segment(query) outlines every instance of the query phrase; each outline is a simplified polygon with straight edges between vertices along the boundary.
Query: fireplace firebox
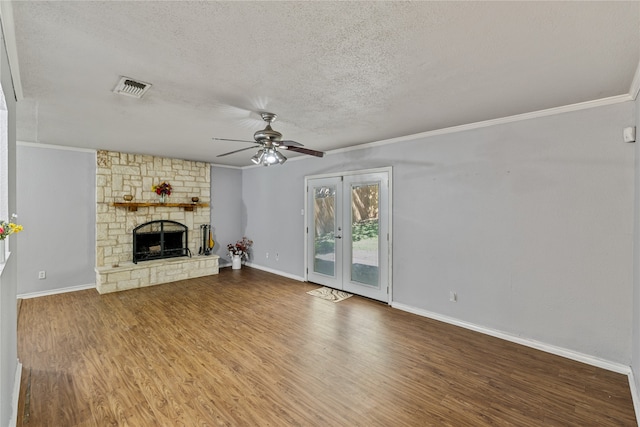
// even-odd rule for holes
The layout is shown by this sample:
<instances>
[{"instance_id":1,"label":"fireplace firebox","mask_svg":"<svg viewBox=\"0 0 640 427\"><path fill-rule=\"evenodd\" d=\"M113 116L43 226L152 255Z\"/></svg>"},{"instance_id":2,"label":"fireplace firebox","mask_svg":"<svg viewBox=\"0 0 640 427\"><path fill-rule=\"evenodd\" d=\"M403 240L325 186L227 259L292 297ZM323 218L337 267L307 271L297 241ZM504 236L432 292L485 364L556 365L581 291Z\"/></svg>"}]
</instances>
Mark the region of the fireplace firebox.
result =
<instances>
[{"instance_id":1,"label":"fireplace firebox","mask_svg":"<svg viewBox=\"0 0 640 427\"><path fill-rule=\"evenodd\" d=\"M164 220L156 220L136 226L133 231L133 262L152 260L175 257L192 256L188 247L188 227L176 221Z\"/></svg>"}]
</instances>

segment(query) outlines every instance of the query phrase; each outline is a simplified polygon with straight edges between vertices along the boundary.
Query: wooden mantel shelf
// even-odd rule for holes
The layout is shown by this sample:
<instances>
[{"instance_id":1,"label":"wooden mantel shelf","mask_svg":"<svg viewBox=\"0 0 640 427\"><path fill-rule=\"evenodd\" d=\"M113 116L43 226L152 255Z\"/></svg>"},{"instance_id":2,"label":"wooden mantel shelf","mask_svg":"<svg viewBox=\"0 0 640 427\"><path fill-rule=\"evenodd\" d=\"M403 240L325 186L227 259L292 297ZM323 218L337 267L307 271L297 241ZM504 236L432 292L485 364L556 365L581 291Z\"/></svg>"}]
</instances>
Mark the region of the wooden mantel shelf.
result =
<instances>
[{"instance_id":1,"label":"wooden mantel shelf","mask_svg":"<svg viewBox=\"0 0 640 427\"><path fill-rule=\"evenodd\" d=\"M111 206L119 207L123 207L128 209L128 211L133 212L137 211L139 207L175 207L182 208L186 211L193 211L197 207L207 207L210 205L207 203L169 203L147 202L114 202Z\"/></svg>"}]
</instances>

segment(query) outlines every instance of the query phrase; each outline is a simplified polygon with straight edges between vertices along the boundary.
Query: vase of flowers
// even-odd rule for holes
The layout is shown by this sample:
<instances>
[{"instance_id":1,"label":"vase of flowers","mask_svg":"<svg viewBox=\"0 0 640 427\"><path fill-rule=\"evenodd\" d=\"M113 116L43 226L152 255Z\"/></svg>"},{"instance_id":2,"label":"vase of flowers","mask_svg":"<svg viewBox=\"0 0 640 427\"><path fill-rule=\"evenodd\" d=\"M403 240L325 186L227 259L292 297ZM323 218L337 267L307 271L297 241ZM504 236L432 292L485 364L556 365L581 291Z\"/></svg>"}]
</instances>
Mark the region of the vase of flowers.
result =
<instances>
[{"instance_id":1,"label":"vase of flowers","mask_svg":"<svg viewBox=\"0 0 640 427\"><path fill-rule=\"evenodd\" d=\"M238 241L234 244L228 244L227 247L229 255L232 261L232 269L240 269L242 264L242 259L246 260L249 254L249 250L253 243L254 242L246 237L244 237Z\"/></svg>"},{"instance_id":2,"label":"vase of flowers","mask_svg":"<svg viewBox=\"0 0 640 427\"><path fill-rule=\"evenodd\" d=\"M0 220L0 263L4 263L5 259L5 240L12 234L17 233L23 230L23 227L13 222L16 217L17 219L17 214L12 214L10 221Z\"/></svg>"},{"instance_id":3,"label":"vase of flowers","mask_svg":"<svg viewBox=\"0 0 640 427\"><path fill-rule=\"evenodd\" d=\"M154 191L159 197L159 202L163 204L167 202L167 197L171 195L172 189L172 188L171 184L165 181L164 180L161 184L152 186L152 191Z\"/></svg>"}]
</instances>

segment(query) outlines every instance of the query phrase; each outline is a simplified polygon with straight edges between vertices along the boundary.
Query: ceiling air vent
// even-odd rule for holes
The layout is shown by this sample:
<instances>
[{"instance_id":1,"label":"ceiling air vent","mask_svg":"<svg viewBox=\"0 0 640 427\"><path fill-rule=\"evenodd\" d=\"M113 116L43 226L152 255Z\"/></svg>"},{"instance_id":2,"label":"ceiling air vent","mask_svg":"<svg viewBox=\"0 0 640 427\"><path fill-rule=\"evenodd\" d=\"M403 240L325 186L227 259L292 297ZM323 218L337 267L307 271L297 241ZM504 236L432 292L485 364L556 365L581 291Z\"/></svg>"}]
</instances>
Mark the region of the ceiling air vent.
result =
<instances>
[{"instance_id":1,"label":"ceiling air vent","mask_svg":"<svg viewBox=\"0 0 640 427\"><path fill-rule=\"evenodd\" d=\"M151 84L134 80L126 77L122 77L114 89L114 93L133 97L137 98L141 98L151 86Z\"/></svg>"}]
</instances>

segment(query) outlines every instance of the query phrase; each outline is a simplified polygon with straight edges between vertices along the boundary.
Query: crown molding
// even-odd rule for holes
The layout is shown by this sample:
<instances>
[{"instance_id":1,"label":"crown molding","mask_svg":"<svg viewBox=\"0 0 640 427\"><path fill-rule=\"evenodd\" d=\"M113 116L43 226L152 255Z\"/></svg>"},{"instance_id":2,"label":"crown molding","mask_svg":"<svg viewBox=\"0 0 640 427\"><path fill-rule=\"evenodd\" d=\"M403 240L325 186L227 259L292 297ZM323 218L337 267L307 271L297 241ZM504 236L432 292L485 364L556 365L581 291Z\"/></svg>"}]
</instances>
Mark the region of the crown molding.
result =
<instances>
[{"instance_id":1,"label":"crown molding","mask_svg":"<svg viewBox=\"0 0 640 427\"><path fill-rule=\"evenodd\" d=\"M240 170L244 169L244 167L228 165L212 163L209 164L213 167L222 168L235 169Z\"/></svg>"},{"instance_id":2,"label":"crown molding","mask_svg":"<svg viewBox=\"0 0 640 427\"><path fill-rule=\"evenodd\" d=\"M0 1L0 21L2 25L2 29L5 47L6 48L13 86L16 101L20 101L24 98L20 75L18 56L15 31L15 23L13 15L12 2L8 1Z\"/></svg>"},{"instance_id":3,"label":"crown molding","mask_svg":"<svg viewBox=\"0 0 640 427\"><path fill-rule=\"evenodd\" d=\"M326 154L330 155L342 153L368 148L403 142L440 135L455 133L521 121L588 109L616 104L635 100L629 94L625 94L596 100L583 102L574 104L510 116L440 129L384 140L343 148L327 151Z\"/></svg>"},{"instance_id":4,"label":"crown molding","mask_svg":"<svg viewBox=\"0 0 640 427\"><path fill-rule=\"evenodd\" d=\"M65 146L50 144L38 143L21 141L17 141L15 145L21 146L37 148L52 149L67 151L72 151L90 153L95 153L98 151L94 149L75 147Z\"/></svg>"},{"instance_id":5,"label":"crown molding","mask_svg":"<svg viewBox=\"0 0 640 427\"><path fill-rule=\"evenodd\" d=\"M456 126L450 127L383 140L342 148L326 151L324 155L332 155L397 143L417 140L423 138L460 132L527 120L583 110L631 101L636 99L629 94L625 94L557 107L516 115ZM241 167L215 165L213 166L238 168L243 170L252 168L263 167L262 165L249 165ZM300 156L287 160L289 161L304 160L308 160L310 157ZM636 71L635 85L640 85L640 72Z\"/></svg>"}]
</instances>

